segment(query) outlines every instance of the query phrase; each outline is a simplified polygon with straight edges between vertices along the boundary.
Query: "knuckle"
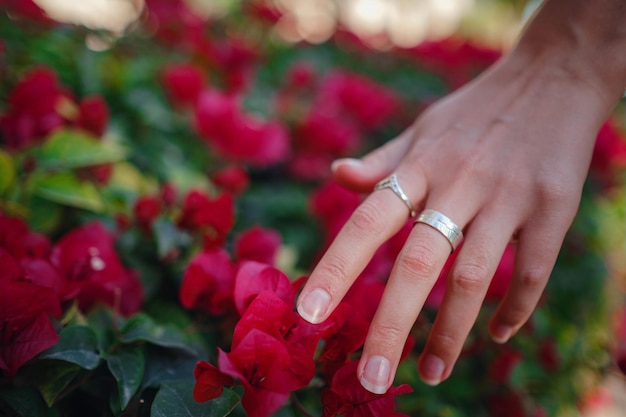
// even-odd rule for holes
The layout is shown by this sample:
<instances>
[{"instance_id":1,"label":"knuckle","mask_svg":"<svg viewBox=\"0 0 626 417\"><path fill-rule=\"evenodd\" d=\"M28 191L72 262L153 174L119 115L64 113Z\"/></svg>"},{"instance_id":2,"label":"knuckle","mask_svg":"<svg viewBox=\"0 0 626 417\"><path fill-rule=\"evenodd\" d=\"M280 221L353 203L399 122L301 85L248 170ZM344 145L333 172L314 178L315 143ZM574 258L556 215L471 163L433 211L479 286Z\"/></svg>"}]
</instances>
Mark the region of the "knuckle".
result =
<instances>
[{"instance_id":1,"label":"knuckle","mask_svg":"<svg viewBox=\"0 0 626 417\"><path fill-rule=\"evenodd\" d=\"M438 266L437 257L433 249L424 242L417 243L408 243L398 257L398 263L397 265L400 270L400 276L411 277L424 277L424 279L429 279L438 274Z\"/></svg>"},{"instance_id":2,"label":"knuckle","mask_svg":"<svg viewBox=\"0 0 626 417\"><path fill-rule=\"evenodd\" d=\"M329 258L324 260L324 262L318 265L320 271L320 275L323 276L332 277L331 282L343 282L349 279L349 264L345 260L335 256Z\"/></svg>"},{"instance_id":3,"label":"knuckle","mask_svg":"<svg viewBox=\"0 0 626 417\"><path fill-rule=\"evenodd\" d=\"M370 329L369 339L375 341L378 351L389 354L391 356L397 354L398 345L402 349L407 336L406 332L398 326L392 323L387 323L374 326Z\"/></svg>"},{"instance_id":4,"label":"knuckle","mask_svg":"<svg viewBox=\"0 0 626 417\"><path fill-rule=\"evenodd\" d=\"M469 293L474 294L484 290L488 281L487 271L484 265L478 264L465 264L456 268L453 273L451 279L451 288L453 292Z\"/></svg>"},{"instance_id":5,"label":"knuckle","mask_svg":"<svg viewBox=\"0 0 626 417\"><path fill-rule=\"evenodd\" d=\"M446 357L453 356L453 353L458 350L463 343L463 341L457 336L447 332L443 332L438 330L434 330L431 334L429 342L429 346L430 350L438 352L439 357Z\"/></svg>"},{"instance_id":6,"label":"knuckle","mask_svg":"<svg viewBox=\"0 0 626 417\"><path fill-rule=\"evenodd\" d=\"M353 212L349 224L353 232L354 232L360 236L367 235L378 234L384 231L384 222L380 220L384 218L381 214L379 209L373 204L365 201Z\"/></svg>"},{"instance_id":7,"label":"knuckle","mask_svg":"<svg viewBox=\"0 0 626 417\"><path fill-rule=\"evenodd\" d=\"M572 188L566 185L569 182L565 180L559 180L548 176L548 178L543 178L536 184L537 194L540 204L547 206L556 206L563 207L571 205L576 202L577 199L576 194Z\"/></svg>"},{"instance_id":8,"label":"knuckle","mask_svg":"<svg viewBox=\"0 0 626 417\"><path fill-rule=\"evenodd\" d=\"M507 326L516 327L521 326L525 322L529 316L531 312L525 306L519 305L509 305L500 315L497 321Z\"/></svg>"},{"instance_id":9,"label":"knuckle","mask_svg":"<svg viewBox=\"0 0 626 417\"><path fill-rule=\"evenodd\" d=\"M530 269L522 272L519 277L519 281L523 287L527 289L527 290L538 291L542 290L546 283L549 275L550 274L542 269Z\"/></svg>"}]
</instances>

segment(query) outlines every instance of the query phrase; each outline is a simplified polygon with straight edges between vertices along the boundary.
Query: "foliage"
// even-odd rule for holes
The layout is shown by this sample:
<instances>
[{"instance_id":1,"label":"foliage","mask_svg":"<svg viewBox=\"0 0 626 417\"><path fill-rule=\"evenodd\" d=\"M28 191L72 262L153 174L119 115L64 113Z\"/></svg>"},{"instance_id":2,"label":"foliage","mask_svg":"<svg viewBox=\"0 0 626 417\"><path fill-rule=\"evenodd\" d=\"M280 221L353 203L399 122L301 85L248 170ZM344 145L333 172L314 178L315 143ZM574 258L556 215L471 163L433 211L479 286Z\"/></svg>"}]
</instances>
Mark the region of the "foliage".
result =
<instances>
[{"instance_id":1,"label":"foliage","mask_svg":"<svg viewBox=\"0 0 626 417\"><path fill-rule=\"evenodd\" d=\"M1 2L0 31L0 332L0 414L12 416L136 416L317 415L376 416L400 413L428 416L560 415L573 409L611 364L609 309L606 296L605 225L595 214L602 211L614 222L623 219L614 201L626 164L626 143L616 115L602 127L579 214L569 234L540 307L518 336L503 347L492 343L486 333L486 320L509 283L515 246L508 248L488 294L481 316L450 379L437 387L425 386L418 378L415 365L445 288L443 278L436 284L407 344L395 386L382 396L362 390L356 378L356 361L388 272L408 230L404 229L381 248L337 311L321 326L308 325L293 310L294 299L309 269L362 198L332 182L328 168L333 159L364 153L396 135L430 102L465 83L497 59L500 53L458 38L429 42L410 49L371 51L349 33L340 32L323 45L287 44L272 32L275 11L246 2L219 19L206 21L180 1L150 0L142 22L122 37L51 21L31 2ZM94 38L111 44L96 52L87 46Z\"/></svg>"}]
</instances>

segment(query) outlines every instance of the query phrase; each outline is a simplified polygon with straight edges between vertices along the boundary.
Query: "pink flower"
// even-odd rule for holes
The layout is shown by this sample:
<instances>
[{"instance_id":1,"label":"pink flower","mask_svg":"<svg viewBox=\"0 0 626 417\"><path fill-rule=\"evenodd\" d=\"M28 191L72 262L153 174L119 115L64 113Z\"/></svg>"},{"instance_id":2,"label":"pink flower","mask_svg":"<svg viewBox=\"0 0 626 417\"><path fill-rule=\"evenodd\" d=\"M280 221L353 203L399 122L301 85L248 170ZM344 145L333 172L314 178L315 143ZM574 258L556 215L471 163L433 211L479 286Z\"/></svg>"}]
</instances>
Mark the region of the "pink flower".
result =
<instances>
[{"instance_id":1,"label":"pink flower","mask_svg":"<svg viewBox=\"0 0 626 417\"><path fill-rule=\"evenodd\" d=\"M402 416L394 412L394 400L396 395L412 392L413 390L406 384L391 388L384 394L373 394L362 387L357 377L357 361L352 361L345 365L335 373L329 388L322 392L322 401L324 406L322 417L329 417L341 416L350 417L359 417Z\"/></svg>"},{"instance_id":2,"label":"pink flower","mask_svg":"<svg viewBox=\"0 0 626 417\"><path fill-rule=\"evenodd\" d=\"M0 248L3 248L18 261L24 258L47 258L50 252L51 246L49 239L45 236L31 231L25 221L21 219L5 216L0 210Z\"/></svg>"},{"instance_id":3,"label":"pink flower","mask_svg":"<svg viewBox=\"0 0 626 417\"><path fill-rule=\"evenodd\" d=\"M266 166L283 161L289 153L289 141L285 127L274 121L264 121L243 112L239 107L237 100L233 97L226 96L214 90L207 90L200 95L196 105L195 114L196 126L203 138L219 152L232 160L262 166Z\"/></svg>"},{"instance_id":4,"label":"pink flower","mask_svg":"<svg viewBox=\"0 0 626 417\"><path fill-rule=\"evenodd\" d=\"M363 75L341 71L336 71L327 76L320 87L320 91L315 106L329 111L335 111L338 116L349 115L365 130L377 129L389 121L400 108L401 100L395 92L386 87Z\"/></svg>"},{"instance_id":5,"label":"pink flower","mask_svg":"<svg viewBox=\"0 0 626 417\"><path fill-rule=\"evenodd\" d=\"M191 64L172 64L163 69L162 79L167 95L176 106L190 106L194 104L198 97L201 91L205 88L206 84L205 77L202 70L198 66Z\"/></svg>"},{"instance_id":6,"label":"pink flower","mask_svg":"<svg viewBox=\"0 0 626 417\"><path fill-rule=\"evenodd\" d=\"M104 303L110 306L119 305L121 315L127 316L137 312L143 303L144 294L142 285L136 273L123 266L115 250L115 238L100 222L91 222L73 230L61 238L53 248L50 259L52 263L57 269L79 292L77 297L81 310L87 311L98 303Z\"/></svg>"},{"instance_id":7,"label":"pink flower","mask_svg":"<svg viewBox=\"0 0 626 417\"><path fill-rule=\"evenodd\" d=\"M228 253L222 249L215 249L202 252L194 257L185 271L179 295L181 303L187 309L202 309L213 315L218 316L232 313L236 311L234 301L235 267L231 262Z\"/></svg>"},{"instance_id":8,"label":"pink flower","mask_svg":"<svg viewBox=\"0 0 626 417\"><path fill-rule=\"evenodd\" d=\"M251 260L270 265L274 265L277 252L282 242L282 237L276 230L263 228L259 226L255 226L240 234L235 241L234 251L236 259L241 260Z\"/></svg>"},{"instance_id":9,"label":"pink flower","mask_svg":"<svg viewBox=\"0 0 626 417\"><path fill-rule=\"evenodd\" d=\"M253 261L242 261L239 265L235 279L235 289L234 291L235 303L240 314L243 315L250 304L260 294L265 291L270 290L287 305L293 305L295 296L293 287L287 276L281 271L269 265Z\"/></svg>"}]
</instances>

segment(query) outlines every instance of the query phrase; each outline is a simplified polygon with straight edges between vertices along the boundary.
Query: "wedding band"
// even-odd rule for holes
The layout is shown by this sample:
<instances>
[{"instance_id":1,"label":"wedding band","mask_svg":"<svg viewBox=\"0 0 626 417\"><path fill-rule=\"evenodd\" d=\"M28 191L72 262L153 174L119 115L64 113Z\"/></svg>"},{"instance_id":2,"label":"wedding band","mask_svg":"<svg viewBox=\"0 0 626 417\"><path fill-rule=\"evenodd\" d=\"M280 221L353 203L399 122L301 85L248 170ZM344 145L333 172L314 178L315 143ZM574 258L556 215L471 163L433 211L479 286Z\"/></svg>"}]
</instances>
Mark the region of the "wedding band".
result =
<instances>
[{"instance_id":1,"label":"wedding band","mask_svg":"<svg viewBox=\"0 0 626 417\"><path fill-rule=\"evenodd\" d=\"M409 209L410 213L410 217L415 217L416 213L411 202L400 186L396 174L393 174L388 177L384 179L377 184L374 189L375 191L387 188L391 189L405 204Z\"/></svg>"},{"instance_id":2,"label":"wedding band","mask_svg":"<svg viewBox=\"0 0 626 417\"><path fill-rule=\"evenodd\" d=\"M463 234L461 228L448 217L438 211L430 209L426 209L418 216L414 223L425 223L441 233L449 242L452 248L451 253L455 250L460 242L463 238Z\"/></svg>"}]
</instances>

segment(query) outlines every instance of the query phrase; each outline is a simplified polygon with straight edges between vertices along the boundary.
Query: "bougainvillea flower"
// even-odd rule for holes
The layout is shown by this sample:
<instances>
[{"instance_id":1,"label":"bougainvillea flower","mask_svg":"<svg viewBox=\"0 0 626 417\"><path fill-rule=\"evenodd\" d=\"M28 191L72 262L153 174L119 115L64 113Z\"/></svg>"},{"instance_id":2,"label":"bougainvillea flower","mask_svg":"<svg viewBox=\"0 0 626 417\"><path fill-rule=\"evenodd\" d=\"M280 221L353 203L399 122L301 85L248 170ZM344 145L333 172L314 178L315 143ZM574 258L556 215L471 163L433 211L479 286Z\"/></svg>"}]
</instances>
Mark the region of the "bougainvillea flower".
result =
<instances>
[{"instance_id":1,"label":"bougainvillea flower","mask_svg":"<svg viewBox=\"0 0 626 417\"><path fill-rule=\"evenodd\" d=\"M161 198L153 196L141 196L135 203L133 207L134 216L141 230L147 232L151 230L152 225L161 213L162 207Z\"/></svg>"},{"instance_id":2,"label":"bougainvillea flower","mask_svg":"<svg viewBox=\"0 0 626 417\"><path fill-rule=\"evenodd\" d=\"M238 235L235 241L234 250L236 260L250 260L274 266L275 262L276 254L282 242L282 238L279 232L273 229L265 228L258 226L254 226Z\"/></svg>"},{"instance_id":3,"label":"bougainvillea flower","mask_svg":"<svg viewBox=\"0 0 626 417\"><path fill-rule=\"evenodd\" d=\"M182 213L179 220L179 226L182 228L201 232L204 238L204 245L206 249L217 247L224 243L227 235L234 225L234 203L232 195L228 193L224 193L214 199L211 198L202 192L197 190L192 190L186 196L183 203Z\"/></svg>"},{"instance_id":4,"label":"bougainvillea flower","mask_svg":"<svg viewBox=\"0 0 626 417\"><path fill-rule=\"evenodd\" d=\"M51 244L48 238L44 235L31 231L25 221L19 218L13 217L9 217L0 212L0 248L3 248L17 260L20 260L26 257L33 258L47 258L50 252Z\"/></svg>"},{"instance_id":5,"label":"bougainvillea flower","mask_svg":"<svg viewBox=\"0 0 626 417\"><path fill-rule=\"evenodd\" d=\"M358 194L342 186L337 181L330 181L318 188L310 198L310 202L311 210L317 219L321 222L325 232L327 243L323 246L326 247L331 242L343 226L360 203L362 199Z\"/></svg>"},{"instance_id":6,"label":"bougainvillea flower","mask_svg":"<svg viewBox=\"0 0 626 417\"><path fill-rule=\"evenodd\" d=\"M20 150L28 146L35 141L42 139L52 131L64 125L66 121L59 111L60 106L64 100L69 100L71 96L59 85L56 73L52 70L45 67L41 67L33 69L26 73L10 93L8 99L7 113L0 115L0 129L5 145L10 149Z\"/></svg>"},{"instance_id":7,"label":"bougainvillea flower","mask_svg":"<svg viewBox=\"0 0 626 417\"><path fill-rule=\"evenodd\" d=\"M198 361L194 369L194 374L196 381L193 392L194 399L198 402L205 402L218 397L222 395L224 386L230 386L234 384L233 378L231 376L223 374L217 367L205 361Z\"/></svg>"},{"instance_id":8,"label":"bougainvillea flower","mask_svg":"<svg viewBox=\"0 0 626 417\"><path fill-rule=\"evenodd\" d=\"M233 297L235 277L235 269L227 252L223 249L206 250L195 256L191 261L184 274L179 295L181 303L186 309L200 309L217 316L232 313L236 311Z\"/></svg>"},{"instance_id":9,"label":"bougainvillea flower","mask_svg":"<svg viewBox=\"0 0 626 417\"><path fill-rule=\"evenodd\" d=\"M33 0L4 0L0 1L0 5L10 11L11 15L29 19L41 24L48 26L54 25L56 22L48 17L44 10L37 5Z\"/></svg>"},{"instance_id":10,"label":"bougainvillea flower","mask_svg":"<svg viewBox=\"0 0 626 417\"><path fill-rule=\"evenodd\" d=\"M202 35L204 28L206 24L205 20L192 10L184 0L146 0L147 18L147 25L154 30L158 39L168 45L177 45L183 47L190 47L194 38Z\"/></svg>"},{"instance_id":11,"label":"bougainvillea flower","mask_svg":"<svg viewBox=\"0 0 626 417\"><path fill-rule=\"evenodd\" d=\"M315 364L313 357L320 338L320 328L305 321L293 310L293 303L287 304L271 291L267 290L259 294L249 306L240 320L237 324L233 333L232 348L237 349L241 343L251 331L260 331L280 341L288 351L290 362L289 369L285 371L282 378L284 386L292 390L305 386L313 378L315 371Z\"/></svg>"},{"instance_id":12,"label":"bougainvillea flower","mask_svg":"<svg viewBox=\"0 0 626 417\"><path fill-rule=\"evenodd\" d=\"M375 394L368 391L361 385L357 377L357 372L358 361L352 361L344 366L335 373L329 388L322 392L323 412L322 417L329 417L341 416L350 417L368 417L391 416L399 417L403 415L394 413L394 400L396 395L413 392L412 388L406 384L396 387L392 387L384 394Z\"/></svg>"},{"instance_id":13,"label":"bougainvillea flower","mask_svg":"<svg viewBox=\"0 0 626 417\"><path fill-rule=\"evenodd\" d=\"M267 417L279 409L287 400L291 391L297 387L292 386L286 382L285 376L289 371L291 363L291 357L283 342L259 330L253 329L228 353L219 350L218 362L220 371L238 379L243 385L245 390L242 399L242 404L249 417Z\"/></svg>"},{"instance_id":14,"label":"bougainvillea flower","mask_svg":"<svg viewBox=\"0 0 626 417\"><path fill-rule=\"evenodd\" d=\"M489 363L489 375L493 382L497 384L502 384L508 382L511 375L514 369L523 359L522 354L518 351L505 345L498 352L496 357Z\"/></svg>"},{"instance_id":15,"label":"bougainvillea flower","mask_svg":"<svg viewBox=\"0 0 626 417\"><path fill-rule=\"evenodd\" d=\"M342 71L334 71L325 78L320 87L320 92L316 101L316 105L327 109L336 109L339 114L349 115L355 120L366 130L378 128L389 121L392 116L401 108L401 101L397 93L387 87L359 74Z\"/></svg>"},{"instance_id":16,"label":"bougainvillea flower","mask_svg":"<svg viewBox=\"0 0 626 417\"><path fill-rule=\"evenodd\" d=\"M307 151L315 151L315 153L328 154L336 157L345 156L352 153L360 144L361 140L358 130L350 121L342 117L340 113L336 114L328 111L328 109L320 106L319 108L314 107L296 127L293 133L295 144L298 150Z\"/></svg>"},{"instance_id":17,"label":"bougainvillea flower","mask_svg":"<svg viewBox=\"0 0 626 417\"><path fill-rule=\"evenodd\" d=\"M363 346L369 327L369 321L365 320L358 310L350 304L346 302L341 302L333 312L329 318L323 323L324 328L321 337L325 341L318 360L323 365L321 370L326 379L331 380L335 372L348 362L350 353L354 352Z\"/></svg>"},{"instance_id":18,"label":"bougainvillea flower","mask_svg":"<svg viewBox=\"0 0 626 417\"><path fill-rule=\"evenodd\" d=\"M259 56L258 50L255 45L248 44L246 41L231 36L225 39L214 40L205 37L196 39L194 51L200 56L208 60L212 65L222 76L224 88L230 92L238 92L247 87L253 78L252 73L258 60Z\"/></svg>"},{"instance_id":19,"label":"bougainvillea flower","mask_svg":"<svg viewBox=\"0 0 626 417\"><path fill-rule=\"evenodd\" d=\"M74 125L79 128L91 133L98 138L102 137L106 130L109 117L109 110L107 104L103 98L99 96L90 96L82 99L79 104L79 113L74 121Z\"/></svg>"},{"instance_id":20,"label":"bougainvillea flower","mask_svg":"<svg viewBox=\"0 0 626 417\"><path fill-rule=\"evenodd\" d=\"M487 401L487 406L488 412L491 417L499 417L503 416L512 417L526 417L526 413L522 396L519 392L510 390L506 390L493 394Z\"/></svg>"},{"instance_id":21,"label":"bougainvillea flower","mask_svg":"<svg viewBox=\"0 0 626 417\"><path fill-rule=\"evenodd\" d=\"M201 136L219 152L231 160L262 166L273 164L283 161L289 155L289 140L286 128L281 124L275 121L263 121L244 112L240 109L238 101L234 96L227 96L215 90L205 90L198 98L195 110L195 119L197 128Z\"/></svg>"},{"instance_id":22,"label":"bougainvillea flower","mask_svg":"<svg viewBox=\"0 0 626 417\"><path fill-rule=\"evenodd\" d=\"M244 192L248 188L250 181L249 175L243 167L236 165L231 165L217 171L211 175L211 179L214 184L224 190L236 195Z\"/></svg>"},{"instance_id":23,"label":"bougainvillea flower","mask_svg":"<svg viewBox=\"0 0 626 417\"><path fill-rule=\"evenodd\" d=\"M19 264L17 260L7 251L2 247L0 247L0 271L2 271L0 275L0 279L10 281L14 281L20 279L22 272Z\"/></svg>"},{"instance_id":24,"label":"bougainvillea flower","mask_svg":"<svg viewBox=\"0 0 626 417\"><path fill-rule=\"evenodd\" d=\"M49 315L60 319L61 311L59 299L52 289L26 282L10 281L0 278L0 368L10 377L14 376L22 365L44 350L54 345L59 339L50 320Z\"/></svg>"},{"instance_id":25,"label":"bougainvillea flower","mask_svg":"<svg viewBox=\"0 0 626 417\"><path fill-rule=\"evenodd\" d=\"M614 177L613 173L616 168L621 168L626 167L626 135L619 131L616 120L609 118L601 127L597 135L590 168L590 172L602 182L602 185L606 187L611 186Z\"/></svg>"},{"instance_id":26,"label":"bougainvillea flower","mask_svg":"<svg viewBox=\"0 0 626 417\"><path fill-rule=\"evenodd\" d=\"M287 305L293 306L295 296L293 287L287 276L282 271L267 264L254 261L241 261L236 274L234 295L235 299L235 303L240 314L243 314L252 301L261 293L267 290L270 290Z\"/></svg>"},{"instance_id":27,"label":"bougainvillea flower","mask_svg":"<svg viewBox=\"0 0 626 417\"><path fill-rule=\"evenodd\" d=\"M164 68L162 75L162 81L167 95L175 105L184 107L193 105L197 99L200 93L206 86L206 81L203 71L197 66L192 64L183 63L179 64L171 64Z\"/></svg>"},{"instance_id":28,"label":"bougainvillea flower","mask_svg":"<svg viewBox=\"0 0 626 417\"><path fill-rule=\"evenodd\" d=\"M50 259L52 263L71 284L79 288L78 300L80 308L84 311L88 310L100 302L112 306L119 305L120 313L124 315L129 315L138 311L142 305L144 296L143 288L136 273L123 266L115 250L115 237L100 223L94 221L73 230L61 238L53 248Z\"/></svg>"}]
</instances>

